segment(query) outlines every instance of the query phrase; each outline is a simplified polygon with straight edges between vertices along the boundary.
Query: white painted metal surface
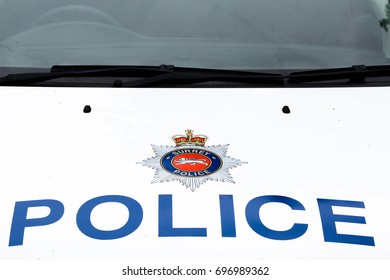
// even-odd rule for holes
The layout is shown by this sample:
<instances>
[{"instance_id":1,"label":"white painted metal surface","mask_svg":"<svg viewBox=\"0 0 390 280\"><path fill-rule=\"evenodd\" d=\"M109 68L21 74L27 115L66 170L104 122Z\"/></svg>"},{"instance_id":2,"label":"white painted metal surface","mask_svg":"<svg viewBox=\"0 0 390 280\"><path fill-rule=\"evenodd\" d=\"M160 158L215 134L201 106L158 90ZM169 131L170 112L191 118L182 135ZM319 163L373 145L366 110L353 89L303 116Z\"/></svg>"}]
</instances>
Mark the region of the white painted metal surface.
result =
<instances>
[{"instance_id":1,"label":"white painted metal surface","mask_svg":"<svg viewBox=\"0 0 390 280\"><path fill-rule=\"evenodd\" d=\"M387 88L225 89L160 89L22 88L2 87L0 94L0 259L177 259L188 260L227 259L388 259L390 255L390 212L388 208L390 196L390 129L390 99ZM170 137L177 134L185 134L185 129L193 129L195 134L204 134L209 138L205 146L229 144L226 155L247 163L228 170L235 183L206 180L194 192L177 181L152 183L156 171L136 163L155 156L151 145L175 146ZM80 207L90 199L111 195L129 197L138 202L143 210L142 221L132 233L120 238L103 240L92 238L80 230L77 219ZM135 218L122 203L108 202L97 205L90 214L91 225L104 235L119 229ZM336 221L337 235L347 234L343 242L324 241L324 231L333 223L320 212L318 199L323 199L364 203L364 207L333 207L333 213L346 216L364 217L365 224ZM11 232L16 204L25 206L40 200L56 200L64 206L64 213L58 220L47 225L41 225L50 214L50 207L29 207L23 222L37 220L38 226L25 226L21 244L11 240L20 239L20 231ZM285 203L270 202L261 207L258 217L272 233L266 238L251 228L246 211L248 203L256 198L265 196L287 197L298 201L306 210L293 210ZM159 207L162 198L172 201L172 228L206 228L207 235L201 237L159 236L159 227L169 215L163 206ZM233 206L234 214L235 236L223 236L221 220L221 196L228 197ZM285 240L274 240L276 230L285 237L294 224L307 225L307 229L298 237ZM351 236L369 237L376 245L351 244ZM291 114L282 113L283 106L289 106ZM82 112L85 105L91 106L91 113Z\"/></svg>"}]
</instances>

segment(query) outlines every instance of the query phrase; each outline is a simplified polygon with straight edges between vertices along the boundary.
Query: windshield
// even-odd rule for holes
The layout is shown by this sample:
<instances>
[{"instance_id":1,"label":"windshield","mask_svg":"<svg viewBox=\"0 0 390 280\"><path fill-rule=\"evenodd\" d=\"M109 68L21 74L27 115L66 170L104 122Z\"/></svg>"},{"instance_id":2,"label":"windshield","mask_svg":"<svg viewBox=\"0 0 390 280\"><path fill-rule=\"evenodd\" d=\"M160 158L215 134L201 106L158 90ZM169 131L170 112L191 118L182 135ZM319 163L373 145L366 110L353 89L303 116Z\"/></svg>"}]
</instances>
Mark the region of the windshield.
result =
<instances>
[{"instance_id":1,"label":"windshield","mask_svg":"<svg viewBox=\"0 0 390 280\"><path fill-rule=\"evenodd\" d=\"M0 0L0 67L16 67L43 68L55 65L155 65L166 64L184 67L231 69L311 69L344 67L354 65L384 65L389 63L390 51L390 12L388 0L197 0L39 0Z\"/></svg>"}]
</instances>

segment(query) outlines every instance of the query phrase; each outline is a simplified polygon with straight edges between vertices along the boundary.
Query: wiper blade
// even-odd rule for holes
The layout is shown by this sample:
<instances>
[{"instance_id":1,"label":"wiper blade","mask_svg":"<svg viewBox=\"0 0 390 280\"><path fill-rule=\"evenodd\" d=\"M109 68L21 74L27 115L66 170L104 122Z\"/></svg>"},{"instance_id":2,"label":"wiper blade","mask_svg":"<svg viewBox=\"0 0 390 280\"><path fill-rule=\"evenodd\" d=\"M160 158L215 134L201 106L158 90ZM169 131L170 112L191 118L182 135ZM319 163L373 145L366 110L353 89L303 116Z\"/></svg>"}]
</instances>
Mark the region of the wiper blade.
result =
<instances>
[{"instance_id":1,"label":"wiper blade","mask_svg":"<svg viewBox=\"0 0 390 280\"><path fill-rule=\"evenodd\" d=\"M50 72L46 73L34 73L10 74L4 77L0 78L0 85L30 85L55 79L72 77L76 78L85 77L110 77L143 78L127 82L121 83L120 86L127 87L144 87L165 84L183 85L214 81L225 82L230 82L270 84L283 84L283 76L278 74L243 71L225 70L198 68L176 67L169 65L161 65L159 66L53 66Z\"/></svg>"},{"instance_id":2,"label":"wiper blade","mask_svg":"<svg viewBox=\"0 0 390 280\"><path fill-rule=\"evenodd\" d=\"M0 78L0 85L16 85L20 86L31 85L60 78L77 77L142 77L161 74L168 71L160 67L127 66L53 66L50 70L50 72L10 74Z\"/></svg>"},{"instance_id":3,"label":"wiper blade","mask_svg":"<svg viewBox=\"0 0 390 280\"><path fill-rule=\"evenodd\" d=\"M316 82L336 80L349 80L352 82L358 82L360 83L365 82L365 78L380 77L390 77L390 66L386 65L380 66L374 66L356 65L346 68L338 68L319 70L304 71L294 72L288 75L288 83L301 83Z\"/></svg>"},{"instance_id":4,"label":"wiper blade","mask_svg":"<svg viewBox=\"0 0 390 280\"><path fill-rule=\"evenodd\" d=\"M284 79L282 75L278 74L264 73L244 71L224 70L213 69L195 68L175 67L171 66L169 72L144 79L130 82L122 84L125 87L133 87L154 86L163 84L166 85L183 85L196 84L210 82L227 82L251 84L262 84L281 85L284 83Z\"/></svg>"}]
</instances>

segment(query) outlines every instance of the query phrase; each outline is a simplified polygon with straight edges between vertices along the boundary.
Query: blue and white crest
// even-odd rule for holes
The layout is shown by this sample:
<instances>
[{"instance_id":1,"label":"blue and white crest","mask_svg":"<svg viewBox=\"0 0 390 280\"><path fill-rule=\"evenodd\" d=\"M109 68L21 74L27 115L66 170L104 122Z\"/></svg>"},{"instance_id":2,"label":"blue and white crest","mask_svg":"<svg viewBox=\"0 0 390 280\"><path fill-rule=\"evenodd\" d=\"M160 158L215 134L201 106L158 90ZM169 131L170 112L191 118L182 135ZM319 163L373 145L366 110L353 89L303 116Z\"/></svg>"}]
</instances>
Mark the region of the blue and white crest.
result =
<instances>
[{"instance_id":1,"label":"blue and white crest","mask_svg":"<svg viewBox=\"0 0 390 280\"><path fill-rule=\"evenodd\" d=\"M188 188L194 191L202 184L209 180L223 182L234 183L233 179L228 170L246 163L239 160L227 156L227 150L229 145L205 146L205 142L207 141L207 137L203 135L193 135L192 130L186 130L186 136L178 135L172 137L177 146L162 146L152 145L155 155L154 157L145 160L139 163L152 168L156 170L155 176L152 183L176 181L180 182Z\"/></svg>"}]
</instances>

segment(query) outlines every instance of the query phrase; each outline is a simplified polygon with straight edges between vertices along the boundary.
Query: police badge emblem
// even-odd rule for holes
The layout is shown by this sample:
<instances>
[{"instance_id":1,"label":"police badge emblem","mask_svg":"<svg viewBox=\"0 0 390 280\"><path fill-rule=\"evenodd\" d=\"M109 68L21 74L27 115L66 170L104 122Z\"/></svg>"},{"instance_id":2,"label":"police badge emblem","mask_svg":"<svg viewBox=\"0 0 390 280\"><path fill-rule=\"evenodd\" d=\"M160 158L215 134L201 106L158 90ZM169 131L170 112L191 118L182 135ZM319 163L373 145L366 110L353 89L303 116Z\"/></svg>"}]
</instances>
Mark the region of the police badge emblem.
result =
<instances>
[{"instance_id":1,"label":"police badge emblem","mask_svg":"<svg viewBox=\"0 0 390 280\"><path fill-rule=\"evenodd\" d=\"M245 162L227 156L227 150L229 145L205 146L205 142L209 139L204 135L193 135L193 130L187 129L185 135L176 135L171 138L177 146L162 146L152 145L155 155L154 157L145 160L138 163L156 170L154 179L151 183L178 181L188 188L194 191L202 184L208 180L234 183L233 179L229 172L229 169L239 166L245 163Z\"/></svg>"}]
</instances>

